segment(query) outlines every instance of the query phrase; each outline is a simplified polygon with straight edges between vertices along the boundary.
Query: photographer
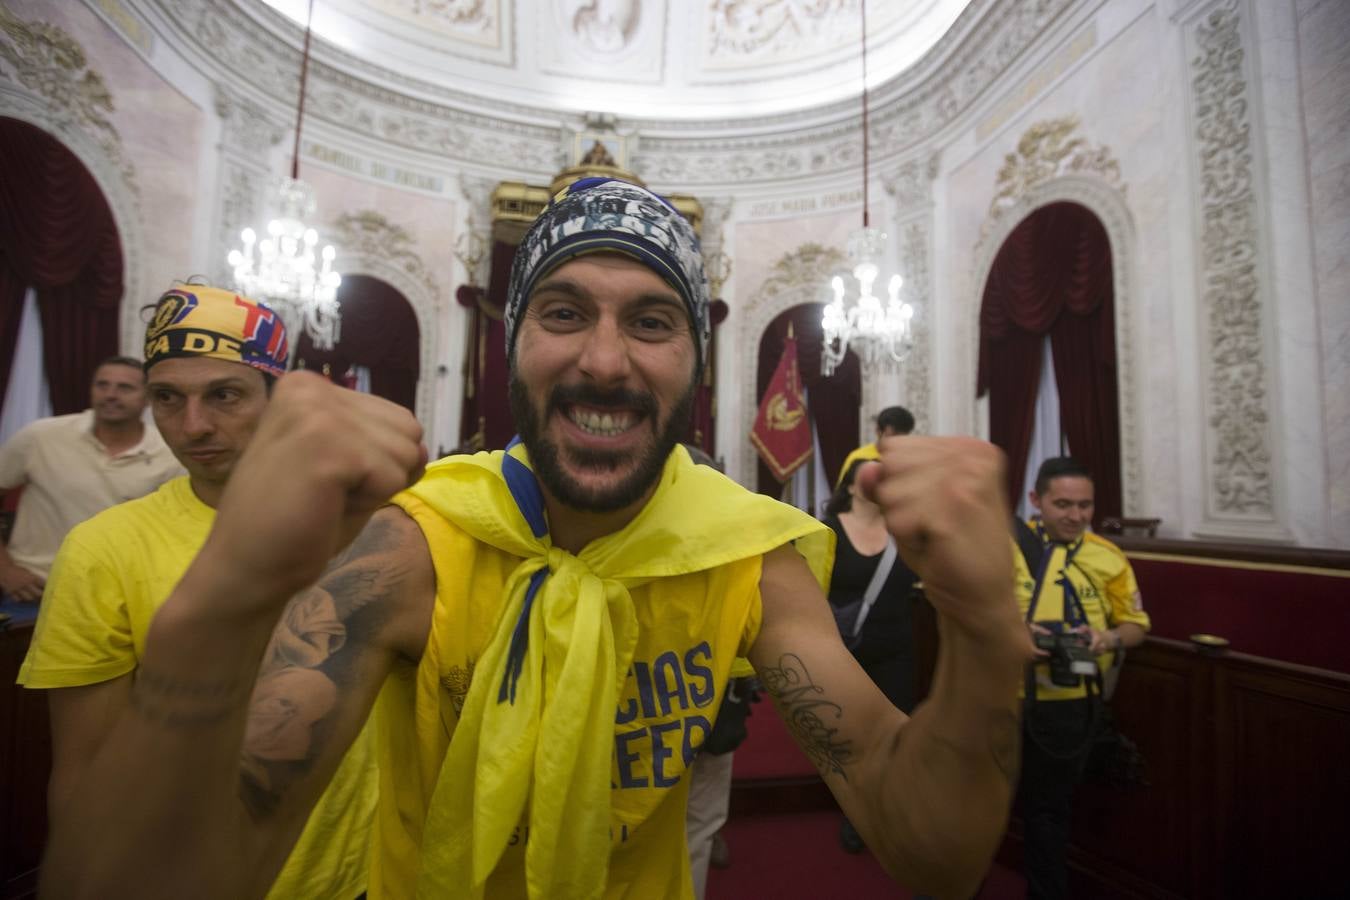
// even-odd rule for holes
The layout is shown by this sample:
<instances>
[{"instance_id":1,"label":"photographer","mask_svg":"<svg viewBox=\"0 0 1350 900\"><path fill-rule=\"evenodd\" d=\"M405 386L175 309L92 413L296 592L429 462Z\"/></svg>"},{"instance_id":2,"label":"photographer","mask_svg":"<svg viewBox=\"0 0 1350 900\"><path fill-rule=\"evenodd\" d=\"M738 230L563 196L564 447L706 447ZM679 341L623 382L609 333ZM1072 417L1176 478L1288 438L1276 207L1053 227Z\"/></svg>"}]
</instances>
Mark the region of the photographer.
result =
<instances>
[{"instance_id":1,"label":"photographer","mask_svg":"<svg viewBox=\"0 0 1350 900\"><path fill-rule=\"evenodd\" d=\"M1102 673L1119 663L1121 650L1141 644L1151 623L1143 608L1133 572L1123 552L1112 543L1088 531L1093 514L1094 488L1089 470L1069 457L1048 458L1040 467L1030 501L1040 514L1031 524L1038 541L1019 541L1026 566L1018 565L1018 601L1036 645L1037 662L1028 666L1024 677L1023 762L1017 800L1024 824L1024 865L1029 898L1064 898L1068 896L1065 854L1069 837L1073 789L1082 776L1102 709Z\"/></svg>"}]
</instances>

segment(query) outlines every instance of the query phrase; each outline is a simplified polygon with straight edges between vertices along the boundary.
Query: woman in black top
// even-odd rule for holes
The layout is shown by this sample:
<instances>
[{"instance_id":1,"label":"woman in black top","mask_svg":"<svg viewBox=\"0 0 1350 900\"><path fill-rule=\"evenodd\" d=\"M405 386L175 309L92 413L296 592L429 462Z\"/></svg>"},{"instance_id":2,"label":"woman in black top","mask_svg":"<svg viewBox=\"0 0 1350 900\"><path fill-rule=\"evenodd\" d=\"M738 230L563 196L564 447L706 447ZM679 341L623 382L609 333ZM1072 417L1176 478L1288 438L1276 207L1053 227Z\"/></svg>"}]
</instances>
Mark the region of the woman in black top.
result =
<instances>
[{"instance_id":1,"label":"woman in black top","mask_svg":"<svg viewBox=\"0 0 1350 900\"><path fill-rule=\"evenodd\" d=\"M852 649L855 658L889 700L906 713L912 712L915 700L915 661L910 592L917 579L898 555L862 627L857 644ZM866 461L853 462L828 503L823 521L838 535L828 598L833 606L843 606L862 599L880 562L889 537L880 508L860 492L855 482L858 471ZM851 852L859 852L864 844L846 819L841 830L841 844Z\"/></svg>"}]
</instances>

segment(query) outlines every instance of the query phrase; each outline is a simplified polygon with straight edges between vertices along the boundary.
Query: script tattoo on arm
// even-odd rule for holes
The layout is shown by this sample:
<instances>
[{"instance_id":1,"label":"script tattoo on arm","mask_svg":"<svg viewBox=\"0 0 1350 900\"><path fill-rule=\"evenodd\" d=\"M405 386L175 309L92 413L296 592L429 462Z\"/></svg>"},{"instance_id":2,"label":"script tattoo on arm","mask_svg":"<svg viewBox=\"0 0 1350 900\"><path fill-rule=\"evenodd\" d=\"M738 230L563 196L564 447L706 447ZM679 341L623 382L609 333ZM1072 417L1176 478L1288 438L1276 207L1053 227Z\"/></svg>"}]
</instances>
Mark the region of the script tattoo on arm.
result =
<instances>
[{"instance_id":1,"label":"script tattoo on arm","mask_svg":"<svg viewBox=\"0 0 1350 900\"><path fill-rule=\"evenodd\" d=\"M334 561L318 584L290 601L276 627L263 658L251 698L240 765L240 797L255 820L276 812L288 788L308 774L326 747L343 689L354 681L362 653L371 648L382 627L391 619L391 603L404 571L397 561L398 534L387 523L375 520L344 554Z\"/></svg>"},{"instance_id":2,"label":"script tattoo on arm","mask_svg":"<svg viewBox=\"0 0 1350 900\"><path fill-rule=\"evenodd\" d=\"M800 746L822 775L835 774L847 781L845 767L854 757L853 741L838 738L838 727L831 725L842 717L843 710L840 705L826 698L824 688L815 684L802 660L796 654L785 654L779 658L778 666L761 671L761 681L777 702L788 725L794 733Z\"/></svg>"}]
</instances>

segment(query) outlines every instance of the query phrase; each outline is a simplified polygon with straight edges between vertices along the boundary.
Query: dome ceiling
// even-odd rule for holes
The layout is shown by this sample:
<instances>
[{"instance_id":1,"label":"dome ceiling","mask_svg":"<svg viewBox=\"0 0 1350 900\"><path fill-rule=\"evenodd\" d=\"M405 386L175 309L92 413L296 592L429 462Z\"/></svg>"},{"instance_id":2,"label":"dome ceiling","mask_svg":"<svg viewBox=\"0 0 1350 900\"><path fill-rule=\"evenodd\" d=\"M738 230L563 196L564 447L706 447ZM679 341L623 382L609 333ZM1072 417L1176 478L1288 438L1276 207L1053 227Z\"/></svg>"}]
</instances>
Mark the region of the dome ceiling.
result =
<instances>
[{"instance_id":1,"label":"dome ceiling","mask_svg":"<svg viewBox=\"0 0 1350 900\"><path fill-rule=\"evenodd\" d=\"M416 94L416 85L482 93L485 101L664 119L726 119L807 109L860 93L860 0L315 0L314 31L319 38L365 64L364 78L387 79ZM867 10L869 84L873 87L896 76L923 56L955 22L968 0L873 0ZM267 5L303 24L309 0L266 0Z\"/></svg>"}]
</instances>

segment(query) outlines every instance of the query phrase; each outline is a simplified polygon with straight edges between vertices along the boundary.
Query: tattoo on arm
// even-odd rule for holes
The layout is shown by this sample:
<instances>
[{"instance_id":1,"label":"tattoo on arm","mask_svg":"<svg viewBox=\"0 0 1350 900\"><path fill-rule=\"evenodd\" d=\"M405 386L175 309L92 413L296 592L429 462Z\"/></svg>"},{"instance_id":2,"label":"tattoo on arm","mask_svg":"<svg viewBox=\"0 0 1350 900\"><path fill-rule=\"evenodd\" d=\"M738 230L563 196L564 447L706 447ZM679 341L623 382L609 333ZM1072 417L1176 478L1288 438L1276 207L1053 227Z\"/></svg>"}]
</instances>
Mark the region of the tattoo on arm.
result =
<instances>
[{"instance_id":1,"label":"tattoo on arm","mask_svg":"<svg viewBox=\"0 0 1350 900\"><path fill-rule=\"evenodd\" d=\"M854 757L853 741L837 737L839 728L830 724L841 719L843 711L840 705L826 698L824 688L814 683L802 660L796 654L784 654L776 667L761 671L761 681L778 704L786 721L806 754L822 775L835 774L847 781L845 767Z\"/></svg>"},{"instance_id":2,"label":"tattoo on arm","mask_svg":"<svg viewBox=\"0 0 1350 900\"><path fill-rule=\"evenodd\" d=\"M240 796L252 816L263 819L277 810L287 789L310 772L327 744L343 688L354 678L362 654L393 614L388 602L395 594L405 571L389 553L399 546L398 529L376 520L348 551L333 562L319 584L289 601L266 649L249 705L245 737L240 763Z\"/></svg>"},{"instance_id":3,"label":"tattoo on arm","mask_svg":"<svg viewBox=\"0 0 1350 900\"><path fill-rule=\"evenodd\" d=\"M131 706L147 719L176 728L214 725L230 715L236 707L241 696L246 694L250 686L243 681L193 682L167 677L150 670L138 669L135 674L130 699Z\"/></svg>"}]
</instances>

